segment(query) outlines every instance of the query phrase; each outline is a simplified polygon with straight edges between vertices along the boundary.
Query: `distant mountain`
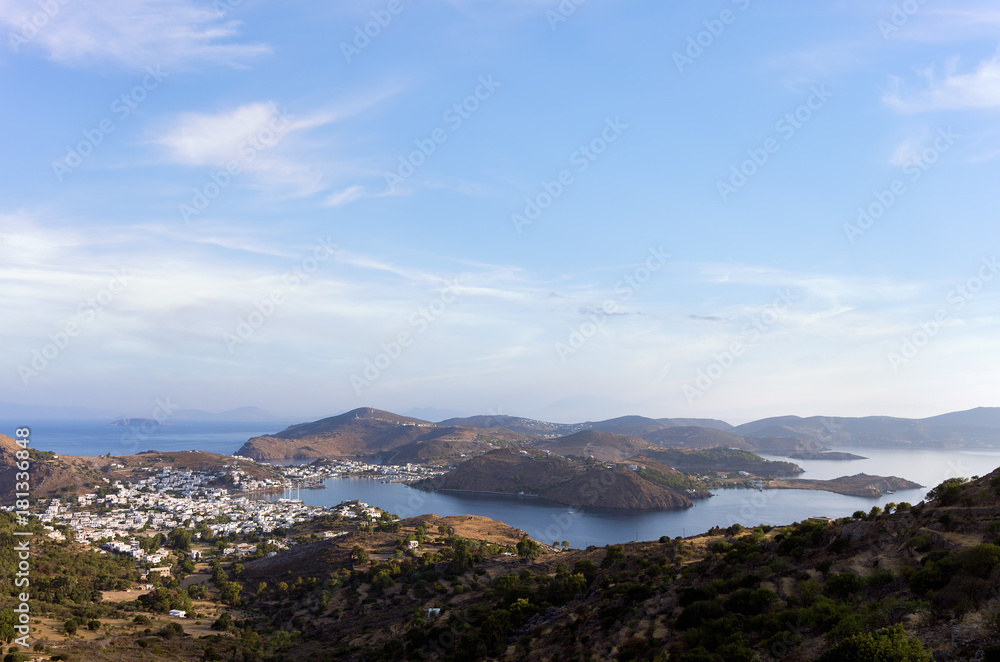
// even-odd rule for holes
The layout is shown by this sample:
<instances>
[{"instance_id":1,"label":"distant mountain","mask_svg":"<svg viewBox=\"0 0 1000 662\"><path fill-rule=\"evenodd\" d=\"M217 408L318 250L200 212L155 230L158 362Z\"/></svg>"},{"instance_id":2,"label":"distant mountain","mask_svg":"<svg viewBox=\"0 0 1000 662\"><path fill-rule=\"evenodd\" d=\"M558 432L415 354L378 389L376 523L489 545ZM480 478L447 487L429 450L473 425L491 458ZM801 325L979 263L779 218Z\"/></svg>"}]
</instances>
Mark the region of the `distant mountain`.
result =
<instances>
[{"instance_id":1,"label":"distant mountain","mask_svg":"<svg viewBox=\"0 0 1000 662\"><path fill-rule=\"evenodd\" d=\"M526 434L532 434L546 436L564 436L585 430L595 430L630 436L642 437L668 427L695 426L721 430L733 430L733 425L714 419L653 419L640 416L626 416L600 421L562 424L506 415L480 415L469 417L448 419L439 423L443 425L468 425L487 428L501 427Z\"/></svg>"},{"instance_id":2,"label":"distant mountain","mask_svg":"<svg viewBox=\"0 0 1000 662\"><path fill-rule=\"evenodd\" d=\"M801 437L820 444L835 446L908 447L994 447L1000 445L1000 427L976 426L955 422L972 421L990 424L996 417L992 410L973 410L923 419L911 419L877 416L855 418L845 417L808 417L787 416L763 419L737 426L734 432L750 437Z\"/></svg>"},{"instance_id":3,"label":"distant mountain","mask_svg":"<svg viewBox=\"0 0 1000 662\"><path fill-rule=\"evenodd\" d=\"M166 418L170 420L185 421L272 421L281 419L265 409L257 407L242 407L218 413L213 413L201 410L192 409L178 410Z\"/></svg>"},{"instance_id":4,"label":"distant mountain","mask_svg":"<svg viewBox=\"0 0 1000 662\"><path fill-rule=\"evenodd\" d=\"M1000 407L980 407L969 410L949 413L918 420L922 423L935 426L957 426L983 428L993 428L1000 429Z\"/></svg>"},{"instance_id":5,"label":"distant mountain","mask_svg":"<svg viewBox=\"0 0 1000 662\"><path fill-rule=\"evenodd\" d=\"M716 419L652 418L640 416L626 416L605 420L563 424L507 415L484 415L446 419L438 423L370 408L361 408L342 414L288 427L283 431L251 439L236 454L261 459L366 456L403 462L455 461L510 443L531 445L561 455L582 455L607 460L619 460L647 449L637 439L662 447L699 449L723 446L772 454L809 456L834 447L1000 447L1000 408L978 409L922 419L910 419L876 416L859 418L782 416L763 419L734 427ZM583 436L565 441L568 437L587 431L631 438L627 443L614 437Z\"/></svg>"},{"instance_id":6,"label":"distant mountain","mask_svg":"<svg viewBox=\"0 0 1000 662\"><path fill-rule=\"evenodd\" d=\"M708 448L722 446L746 449L753 449L754 447L739 435L713 428L688 426L661 428L646 435L645 439L665 447Z\"/></svg>"}]
</instances>

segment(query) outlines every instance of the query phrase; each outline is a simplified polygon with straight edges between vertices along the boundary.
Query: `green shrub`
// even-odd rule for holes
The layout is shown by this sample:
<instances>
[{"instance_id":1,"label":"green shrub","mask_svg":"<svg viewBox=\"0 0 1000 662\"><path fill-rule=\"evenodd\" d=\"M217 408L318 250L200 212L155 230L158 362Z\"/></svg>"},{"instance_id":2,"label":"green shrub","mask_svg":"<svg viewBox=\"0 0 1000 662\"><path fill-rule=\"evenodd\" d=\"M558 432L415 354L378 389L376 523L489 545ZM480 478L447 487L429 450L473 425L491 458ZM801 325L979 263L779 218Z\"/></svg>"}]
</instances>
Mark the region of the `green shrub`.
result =
<instances>
[{"instance_id":1,"label":"green shrub","mask_svg":"<svg viewBox=\"0 0 1000 662\"><path fill-rule=\"evenodd\" d=\"M860 577L852 573L838 573L828 579L824 590L824 594L839 599L844 600L861 590L864 586L864 580Z\"/></svg>"},{"instance_id":2,"label":"green shrub","mask_svg":"<svg viewBox=\"0 0 1000 662\"><path fill-rule=\"evenodd\" d=\"M920 641L907 635L901 625L881 629L871 633L863 633L855 635L841 642L818 658L817 662L933 662L933 658Z\"/></svg>"}]
</instances>

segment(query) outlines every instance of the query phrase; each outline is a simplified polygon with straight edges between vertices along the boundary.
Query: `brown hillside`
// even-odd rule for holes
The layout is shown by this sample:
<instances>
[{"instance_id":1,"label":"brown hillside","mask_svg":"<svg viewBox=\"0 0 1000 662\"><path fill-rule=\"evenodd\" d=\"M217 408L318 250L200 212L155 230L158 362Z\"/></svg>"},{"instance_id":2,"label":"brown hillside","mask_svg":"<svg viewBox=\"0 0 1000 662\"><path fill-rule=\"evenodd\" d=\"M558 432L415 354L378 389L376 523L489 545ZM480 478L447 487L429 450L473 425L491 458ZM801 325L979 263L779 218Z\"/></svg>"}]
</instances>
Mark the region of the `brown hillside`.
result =
<instances>
[{"instance_id":1,"label":"brown hillside","mask_svg":"<svg viewBox=\"0 0 1000 662\"><path fill-rule=\"evenodd\" d=\"M589 471L545 493L545 498L574 506L589 506L619 509L654 510L685 509L693 505L690 499L683 494L660 486L642 478L634 471L620 467Z\"/></svg>"},{"instance_id":2,"label":"brown hillside","mask_svg":"<svg viewBox=\"0 0 1000 662\"><path fill-rule=\"evenodd\" d=\"M466 461L450 472L418 485L425 489L532 495L574 507L588 506L608 508L649 509L689 508L693 504L684 494L674 489L654 483L623 467L608 467L578 460L546 455L538 451L513 451L502 449Z\"/></svg>"},{"instance_id":3,"label":"brown hillside","mask_svg":"<svg viewBox=\"0 0 1000 662\"><path fill-rule=\"evenodd\" d=\"M591 430L586 430L574 434L554 439L541 440L534 444L537 448L550 451L555 454L565 456L573 456L585 458L592 457L598 461L616 462L633 456L645 450L657 448L655 444L638 437L632 437L614 433Z\"/></svg>"},{"instance_id":4,"label":"brown hillside","mask_svg":"<svg viewBox=\"0 0 1000 662\"><path fill-rule=\"evenodd\" d=\"M644 438L666 447L701 448L711 448L722 446L752 450L753 446L740 436L720 430L704 427L687 426L667 428L648 434Z\"/></svg>"},{"instance_id":5,"label":"brown hillside","mask_svg":"<svg viewBox=\"0 0 1000 662\"><path fill-rule=\"evenodd\" d=\"M525 440L526 436L503 429L484 430L478 427L443 426L370 408L361 408L341 415L303 424L294 425L281 432L250 439L234 454L259 460L297 458L373 456L381 455L388 459L397 451L402 454L394 462L420 461L434 457L460 457L463 452L468 455L487 450L481 443L486 438L509 440ZM447 441L452 447L441 443L422 449L417 442ZM464 450L460 444L469 444Z\"/></svg>"}]
</instances>

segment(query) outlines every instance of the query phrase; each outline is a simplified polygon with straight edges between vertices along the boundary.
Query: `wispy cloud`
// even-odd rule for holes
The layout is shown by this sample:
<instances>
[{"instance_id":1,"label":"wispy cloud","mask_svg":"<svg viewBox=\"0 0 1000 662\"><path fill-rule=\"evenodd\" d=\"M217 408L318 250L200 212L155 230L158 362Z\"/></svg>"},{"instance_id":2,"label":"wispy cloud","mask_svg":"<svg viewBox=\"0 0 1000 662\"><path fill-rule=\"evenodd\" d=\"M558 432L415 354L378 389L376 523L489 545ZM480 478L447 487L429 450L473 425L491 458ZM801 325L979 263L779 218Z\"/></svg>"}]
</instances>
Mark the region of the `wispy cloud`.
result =
<instances>
[{"instance_id":1,"label":"wispy cloud","mask_svg":"<svg viewBox=\"0 0 1000 662\"><path fill-rule=\"evenodd\" d=\"M355 185L335 193L331 194L325 198L324 202L325 206L332 207L340 206L357 200L361 198L365 187Z\"/></svg>"},{"instance_id":2,"label":"wispy cloud","mask_svg":"<svg viewBox=\"0 0 1000 662\"><path fill-rule=\"evenodd\" d=\"M0 22L17 35L22 35L22 28L33 16L43 13L50 17L43 26L27 33L23 48L39 47L48 52L49 57L60 64L78 66L91 62L112 62L120 66L138 69L158 65L168 68L193 68L206 63L230 67L245 67L247 62L272 51L267 44L239 42L239 21L228 20L206 5L199 5L187 0L90 0L86 2L52 2L55 11L42 11L40 4L30 0L6 0L0 6Z\"/></svg>"},{"instance_id":3,"label":"wispy cloud","mask_svg":"<svg viewBox=\"0 0 1000 662\"><path fill-rule=\"evenodd\" d=\"M907 137L895 147L889 160L892 165L903 167L923 162L923 154L925 149L928 145L928 140L931 134L929 130L925 129L919 133Z\"/></svg>"},{"instance_id":4,"label":"wispy cloud","mask_svg":"<svg viewBox=\"0 0 1000 662\"><path fill-rule=\"evenodd\" d=\"M216 112L190 112L178 114L165 122L148 142L161 148L163 156L168 162L191 167L225 167L235 161L243 172L250 172L258 188L281 192L283 196L299 197L327 191L326 206L344 204L362 196L363 188L356 184L338 192L330 192L334 181L356 176L366 170L353 163L332 161L327 150L319 150L320 141L311 132L315 129L336 125L396 94L402 88L388 85L304 115L292 113L274 101L256 101Z\"/></svg>"},{"instance_id":5,"label":"wispy cloud","mask_svg":"<svg viewBox=\"0 0 1000 662\"><path fill-rule=\"evenodd\" d=\"M959 73L959 57L951 58L945 63L943 79L937 76L934 67L916 72L925 84L919 90L910 91L901 77L891 77L888 88L883 96L883 102L900 113L913 113L949 110L991 109L1000 107L1000 50L990 59L982 62L971 72Z\"/></svg>"}]
</instances>

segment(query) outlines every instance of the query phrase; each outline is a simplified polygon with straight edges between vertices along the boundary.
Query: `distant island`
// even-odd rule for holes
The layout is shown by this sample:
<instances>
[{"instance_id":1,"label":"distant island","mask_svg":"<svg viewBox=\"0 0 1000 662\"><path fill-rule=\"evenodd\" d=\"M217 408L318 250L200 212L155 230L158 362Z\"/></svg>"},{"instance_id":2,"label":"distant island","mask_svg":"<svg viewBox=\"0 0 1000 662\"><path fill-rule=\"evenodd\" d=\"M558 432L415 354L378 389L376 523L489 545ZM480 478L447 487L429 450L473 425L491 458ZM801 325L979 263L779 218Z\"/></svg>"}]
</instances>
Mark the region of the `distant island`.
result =
<instances>
[{"instance_id":1,"label":"distant island","mask_svg":"<svg viewBox=\"0 0 1000 662\"><path fill-rule=\"evenodd\" d=\"M171 425L171 423L154 419L144 418L123 418L112 422L110 425L115 426L133 427L136 426L166 426Z\"/></svg>"}]
</instances>

